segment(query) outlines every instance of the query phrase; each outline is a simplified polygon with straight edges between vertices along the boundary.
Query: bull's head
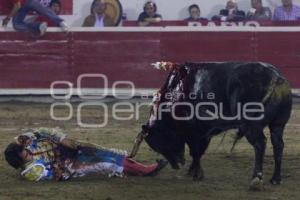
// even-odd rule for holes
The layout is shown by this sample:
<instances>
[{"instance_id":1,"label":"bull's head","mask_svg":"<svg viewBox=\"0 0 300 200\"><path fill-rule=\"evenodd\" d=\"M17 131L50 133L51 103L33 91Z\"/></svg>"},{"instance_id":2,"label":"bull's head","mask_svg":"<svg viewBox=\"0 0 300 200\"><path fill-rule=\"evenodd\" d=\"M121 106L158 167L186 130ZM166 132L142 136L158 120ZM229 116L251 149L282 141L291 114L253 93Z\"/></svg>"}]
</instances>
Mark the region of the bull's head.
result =
<instances>
[{"instance_id":1,"label":"bull's head","mask_svg":"<svg viewBox=\"0 0 300 200\"><path fill-rule=\"evenodd\" d=\"M155 151L163 155L170 163L172 167L178 169L179 167L178 163L184 164L184 149L185 141L182 134L178 134L178 130L176 130L176 123L173 119L170 113L165 112L161 117L158 117L158 113L164 103L164 108L171 106L174 102L178 101L181 97L177 95L182 92L183 79L186 75L186 70L183 66L176 64L168 62L160 62L154 64L155 68L170 71L169 75L164 85L158 93L153 100L153 105L151 109L150 118L146 125L143 125L141 133L139 134L137 138L131 155L134 156L136 153L139 145L141 141L141 138L145 138L148 145ZM168 93L171 98L167 98L164 96Z\"/></svg>"},{"instance_id":2,"label":"bull's head","mask_svg":"<svg viewBox=\"0 0 300 200\"><path fill-rule=\"evenodd\" d=\"M174 169L179 169L179 165L177 164L184 164L184 147L185 143L182 137L180 137L176 131L166 124L164 124L164 121L160 120L151 125L147 124L142 126L142 130L143 134L146 134L145 140L150 147L155 151L159 153L165 157L169 162Z\"/></svg>"},{"instance_id":3,"label":"bull's head","mask_svg":"<svg viewBox=\"0 0 300 200\"><path fill-rule=\"evenodd\" d=\"M154 98L150 118L147 124L142 126L142 132L147 133L145 139L148 144L152 149L161 154L168 160L173 168L178 169L179 167L178 163L184 164L184 151L185 141L183 135L178 132L177 127L177 122L173 120L171 113L164 113L161 115L159 115L160 109L167 107L171 107L174 102L180 101L181 97L180 95L183 91L183 81L187 74L186 68L182 65L174 63L168 62L160 62L155 64L155 68L164 70L169 71L169 75L164 85L160 90L157 96ZM161 106L165 103L165 104L162 108ZM166 98L167 95L170 98Z\"/></svg>"}]
</instances>

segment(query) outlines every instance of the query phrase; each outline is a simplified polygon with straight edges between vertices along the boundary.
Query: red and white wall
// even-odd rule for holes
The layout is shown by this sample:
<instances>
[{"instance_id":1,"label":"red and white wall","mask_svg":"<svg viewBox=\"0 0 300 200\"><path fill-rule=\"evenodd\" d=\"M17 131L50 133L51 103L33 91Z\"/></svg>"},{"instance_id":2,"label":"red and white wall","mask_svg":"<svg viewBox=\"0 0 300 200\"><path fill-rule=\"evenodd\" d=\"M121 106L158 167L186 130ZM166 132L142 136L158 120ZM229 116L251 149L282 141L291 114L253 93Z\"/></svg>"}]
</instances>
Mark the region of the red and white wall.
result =
<instances>
[{"instance_id":1,"label":"red and white wall","mask_svg":"<svg viewBox=\"0 0 300 200\"><path fill-rule=\"evenodd\" d=\"M31 93L48 94L52 83L56 81L66 81L73 84L74 88L78 88L78 78L84 74L105 75L108 81L107 87L111 88L116 81L131 81L137 89L155 89L161 86L167 73L153 69L150 64L157 61L169 61L180 62L193 61L197 62L206 61L231 61L235 60L246 61L260 61L274 64L289 80L294 88L300 88L300 27L294 27L165 27L153 27L145 28L131 27L123 28L106 28L100 31L94 28L74 28L67 34L53 28L45 37L37 39L21 33L0 30L0 94L27 94ZM82 80L82 87L91 89L106 87L101 79L94 77L88 77ZM118 87L130 87L126 84Z\"/></svg>"},{"instance_id":2,"label":"red and white wall","mask_svg":"<svg viewBox=\"0 0 300 200\"><path fill-rule=\"evenodd\" d=\"M78 77L87 74L97 75L101 74L107 76L108 88L112 88L117 81L131 81L140 92L151 89L152 91L161 85L167 73L152 69L150 64L157 61L171 61L178 62L193 61L197 62L204 61L230 61L234 60L247 61L259 61L271 63L280 69L289 80L294 88L300 88L300 42L299 38L300 32L300 25L292 27L272 27L274 24L268 22L268 27L189 27L185 25L179 27L177 23L166 22L165 27L149 27L143 28L139 27L95 28L79 28L84 18L88 14L92 0L62 0L64 4L63 16L72 27L69 33L61 33L59 29L51 29L43 38L33 38L28 34L14 32L11 28L0 28L0 94L49 94L51 85L56 81L63 81L73 84L74 89L78 87ZM187 7L193 3L199 3L204 17L210 17L216 13L226 4L226 0L187 0L183 1L175 0L156 0L160 12L166 20L178 20L187 17ZM135 20L140 12L146 0L120 0L129 20ZM104 83L95 77L83 78L82 87L92 90L107 87ZM281 4L281 0L265 0L264 4L273 8ZM239 0L239 7L247 11L250 7L250 0ZM0 16L5 7L0 5ZM294 0L294 4L300 4L300 0ZM123 84L123 88L128 89L129 85ZM1 0L2 3L10 0ZM65 87L56 85L61 89Z\"/></svg>"}]
</instances>

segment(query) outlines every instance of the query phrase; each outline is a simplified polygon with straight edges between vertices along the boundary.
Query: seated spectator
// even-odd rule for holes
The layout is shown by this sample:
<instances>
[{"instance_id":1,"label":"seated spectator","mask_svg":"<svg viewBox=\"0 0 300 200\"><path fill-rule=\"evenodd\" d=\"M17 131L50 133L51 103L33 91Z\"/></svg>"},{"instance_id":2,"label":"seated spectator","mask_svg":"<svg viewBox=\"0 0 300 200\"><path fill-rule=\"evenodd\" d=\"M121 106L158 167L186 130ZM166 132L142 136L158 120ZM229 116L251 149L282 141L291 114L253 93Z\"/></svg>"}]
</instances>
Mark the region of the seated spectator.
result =
<instances>
[{"instance_id":1,"label":"seated spectator","mask_svg":"<svg viewBox=\"0 0 300 200\"><path fill-rule=\"evenodd\" d=\"M84 22L82 26L85 27L110 27L115 26L115 25L112 18L106 14L105 15L106 8L107 6L105 1L103 0L94 0L91 6L91 14L85 18Z\"/></svg>"},{"instance_id":2,"label":"seated spectator","mask_svg":"<svg viewBox=\"0 0 300 200\"><path fill-rule=\"evenodd\" d=\"M212 20L223 21L241 21L245 20L245 12L241 10L238 10L238 6L237 5L236 0L229 0L226 5L226 8L221 10L220 9L220 14L212 17Z\"/></svg>"},{"instance_id":3,"label":"seated spectator","mask_svg":"<svg viewBox=\"0 0 300 200\"><path fill-rule=\"evenodd\" d=\"M292 0L282 0L282 6L277 7L274 12L273 19L273 20L278 21L288 21L299 20L300 18L300 7L293 5L293 4Z\"/></svg>"},{"instance_id":4,"label":"seated spectator","mask_svg":"<svg viewBox=\"0 0 300 200\"><path fill-rule=\"evenodd\" d=\"M162 20L162 16L161 15L156 13L157 11L157 7L155 3L153 2L149 1L145 3L144 7L144 11L139 15L138 20L138 25L141 26L147 26L152 25L158 23Z\"/></svg>"},{"instance_id":5,"label":"seated spectator","mask_svg":"<svg viewBox=\"0 0 300 200\"><path fill-rule=\"evenodd\" d=\"M190 5L188 9L190 15L191 16L187 18L184 20L191 21L196 21L203 20L207 20L206 18L202 18L201 15L201 11L198 5L194 4L192 5Z\"/></svg>"},{"instance_id":6,"label":"seated spectator","mask_svg":"<svg viewBox=\"0 0 300 200\"><path fill-rule=\"evenodd\" d=\"M62 5L60 1L61 0L52 0L49 5L50 8L58 15L59 15L61 11Z\"/></svg>"},{"instance_id":7,"label":"seated spectator","mask_svg":"<svg viewBox=\"0 0 300 200\"><path fill-rule=\"evenodd\" d=\"M52 0L49 5L49 8L57 15L59 15L61 11L62 6L60 0ZM58 26L54 23L48 18L44 16L40 16L34 21L39 22L47 22L48 26L49 27L53 27Z\"/></svg>"},{"instance_id":8,"label":"seated spectator","mask_svg":"<svg viewBox=\"0 0 300 200\"><path fill-rule=\"evenodd\" d=\"M269 7L263 7L262 2L262 0L251 0L251 2L252 8L248 11L247 16L247 20L271 20L272 16L272 13Z\"/></svg>"}]
</instances>

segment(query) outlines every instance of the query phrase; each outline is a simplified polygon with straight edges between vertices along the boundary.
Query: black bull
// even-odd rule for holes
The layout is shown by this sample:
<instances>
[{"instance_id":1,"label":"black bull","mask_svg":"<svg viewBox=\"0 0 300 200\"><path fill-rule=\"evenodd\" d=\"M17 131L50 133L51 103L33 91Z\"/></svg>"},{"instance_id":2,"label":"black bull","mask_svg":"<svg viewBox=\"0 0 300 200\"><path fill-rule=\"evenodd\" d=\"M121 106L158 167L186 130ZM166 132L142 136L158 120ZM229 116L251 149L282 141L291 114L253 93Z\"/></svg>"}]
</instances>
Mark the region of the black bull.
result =
<instances>
[{"instance_id":1,"label":"black bull","mask_svg":"<svg viewBox=\"0 0 300 200\"><path fill-rule=\"evenodd\" d=\"M269 64L261 63L223 62L225 63L190 63L173 65L166 81L153 102L150 119L147 124L143 125L141 133L150 147L157 152L161 154L169 161L173 168L178 169L179 167L178 163L184 164L184 145L187 144L189 148L192 161L188 174L192 175L195 180L203 179L203 171L200 164L200 160L208 146L212 137L229 129L235 128L239 129L239 133L246 137L249 143L254 147L255 153L255 165L253 175L253 179L262 182L263 172L263 161L266 145L266 138L263 133L264 127L269 127L272 141L275 164L274 174L271 180L271 184L280 184L281 180L281 163L284 145L283 138L283 132L286 124L290 118L292 103L292 99L291 90L288 81L280 74L276 68Z\"/></svg>"}]
</instances>

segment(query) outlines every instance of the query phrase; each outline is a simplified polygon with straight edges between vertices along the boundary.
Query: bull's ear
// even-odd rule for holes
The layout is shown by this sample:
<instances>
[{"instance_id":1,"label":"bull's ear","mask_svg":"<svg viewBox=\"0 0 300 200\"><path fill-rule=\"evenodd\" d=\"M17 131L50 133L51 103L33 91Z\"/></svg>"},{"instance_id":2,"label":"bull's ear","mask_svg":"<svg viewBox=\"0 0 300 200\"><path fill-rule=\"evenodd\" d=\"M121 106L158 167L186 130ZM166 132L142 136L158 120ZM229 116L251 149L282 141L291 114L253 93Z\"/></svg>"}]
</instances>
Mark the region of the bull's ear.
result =
<instances>
[{"instance_id":1,"label":"bull's ear","mask_svg":"<svg viewBox=\"0 0 300 200\"><path fill-rule=\"evenodd\" d=\"M144 124L143 126L142 124L142 130L143 132L148 133L149 131L149 125L148 124Z\"/></svg>"}]
</instances>

